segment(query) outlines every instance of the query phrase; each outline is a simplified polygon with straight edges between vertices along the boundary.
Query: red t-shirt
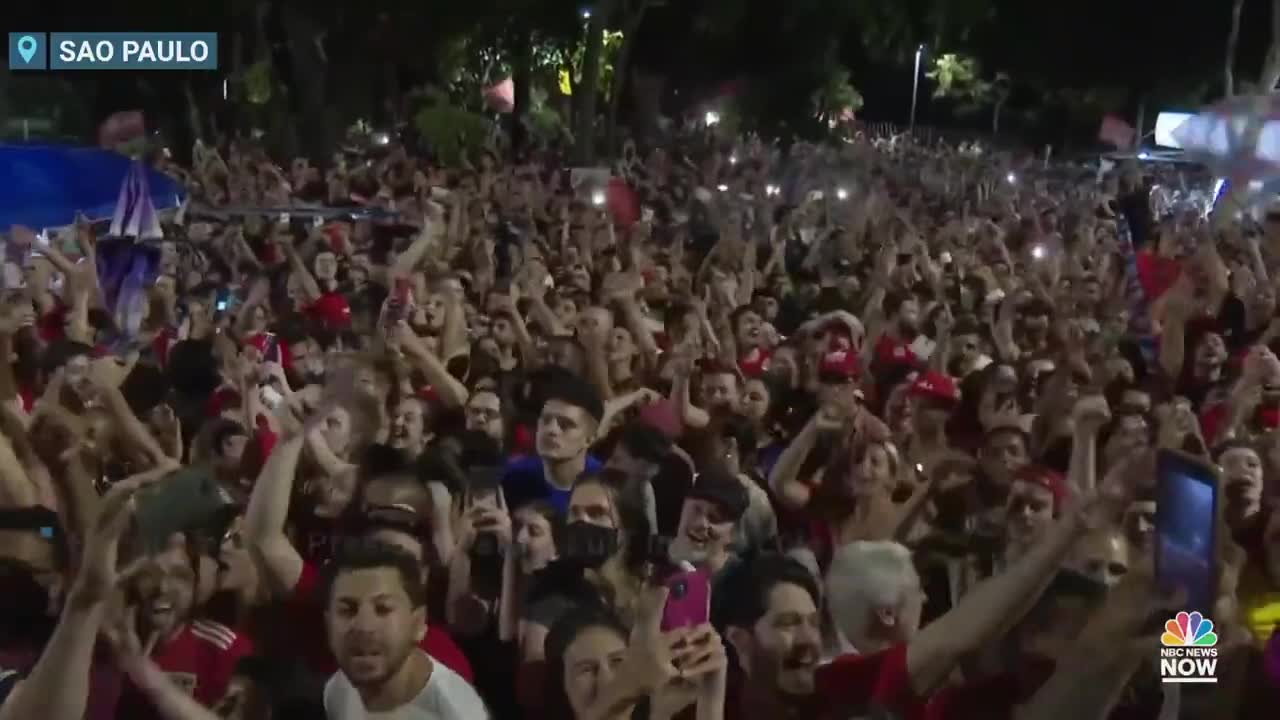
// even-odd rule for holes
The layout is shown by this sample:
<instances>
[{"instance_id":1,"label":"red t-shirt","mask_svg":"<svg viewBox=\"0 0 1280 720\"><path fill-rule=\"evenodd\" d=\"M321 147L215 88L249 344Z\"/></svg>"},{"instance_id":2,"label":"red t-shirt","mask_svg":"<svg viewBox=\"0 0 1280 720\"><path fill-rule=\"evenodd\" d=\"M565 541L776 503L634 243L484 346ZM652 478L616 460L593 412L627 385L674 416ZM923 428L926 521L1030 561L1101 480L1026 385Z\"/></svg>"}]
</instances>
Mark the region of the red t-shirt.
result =
<instances>
[{"instance_id":1,"label":"red t-shirt","mask_svg":"<svg viewBox=\"0 0 1280 720\"><path fill-rule=\"evenodd\" d=\"M920 360L909 344L901 341L886 333L881 336L876 343L874 355L876 362L882 367L891 367L897 365L904 365L912 367L920 365Z\"/></svg>"},{"instance_id":2,"label":"red t-shirt","mask_svg":"<svg viewBox=\"0 0 1280 720\"><path fill-rule=\"evenodd\" d=\"M299 638L301 654L311 669L319 674L330 675L337 671L337 664L329 648L323 622L323 609L319 604L317 594L320 576L315 564L304 562L302 573L292 592L290 602L297 611L289 616L297 619L299 626L295 637ZM427 631L419 647L435 660L457 673L470 683L473 683L473 672L468 660L445 630L434 624L429 624Z\"/></svg>"},{"instance_id":3,"label":"red t-shirt","mask_svg":"<svg viewBox=\"0 0 1280 720\"><path fill-rule=\"evenodd\" d=\"M1161 257L1152 252L1145 251L1136 253L1136 261L1138 276L1147 301L1153 302L1168 290L1177 280L1181 273L1181 264L1175 259Z\"/></svg>"},{"instance_id":4,"label":"red t-shirt","mask_svg":"<svg viewBox=\"0 0 1280 720\"><path fill-rule=\"evenodd\" d=\"M219 623L205 620L195 620L187 625L171 640L155 649L150 658L177 686L190 694L204 706L211 707L222 700L239 660L253 653L253 645L250 639ZM163 717L150 704L137 689L126 681L118 716L139 720Z\"/></svg>"},{"instance_id":5,"label":"red t-shirt","mask_svg":"<svg viewBox=\"0 0 1280 720\"><path fill-rule=\"evenodd\" d=\"M866 655L850 654L839 657L815 670L815 690L805 707L793 716L817 720L838 720L865 715L876 708L893 713L893 717L921 718L926 705L922 699L917 697L911 686L906 661L907 644L901 644L883 651ZM764 709L746 702L740 702L725 715L732 720L773 720Z\"/></svg>"}]
</instances>

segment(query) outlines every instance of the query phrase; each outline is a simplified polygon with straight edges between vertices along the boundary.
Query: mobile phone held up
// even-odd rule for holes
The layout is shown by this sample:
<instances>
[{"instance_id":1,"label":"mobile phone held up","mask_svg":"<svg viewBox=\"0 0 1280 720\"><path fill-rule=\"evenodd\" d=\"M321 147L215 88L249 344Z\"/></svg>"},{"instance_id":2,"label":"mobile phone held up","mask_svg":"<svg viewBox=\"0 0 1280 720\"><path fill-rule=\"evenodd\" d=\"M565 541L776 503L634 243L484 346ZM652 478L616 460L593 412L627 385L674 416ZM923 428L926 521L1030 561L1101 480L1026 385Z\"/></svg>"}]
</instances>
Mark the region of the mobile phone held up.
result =
<instances>
[{"instance_id":1,"label":"mobile phone held up","mask_svg":"<svg viewBox=\"0 0 1280 720\"><path fill-rule=\"evenodd\" d=\"M707 574L697 570L681 570L667 577L664 583L668 590L668 595L663 611L660 628L665 632L681 628L697 627L708 622L710 609L710 582Z\"/></svg>"},{"instance_id":2,"label":"mobile phone held up","mask_svg":"<svg viewBox=\"0 0 1280 720\"><path fill-rule=\"evenodd\" d=\"M1161 591L1172 593L1181 588L1186 594L1185 610L1212 613L1217 595L1217 569L1219 518L1219 484L1216 469L1198 457L1171 450L1161 450L1157 458L1157 491L1155 543L1155 560L1156 578Z\"/></svg>"},{"instance_id":3,"label":"mobile phone held up","mask_svg":"<svg viewBox=\"0 0 1280 720\"><path fill-rule=\"evenodd\" d=\"M263 350L263 362L282 364L281 350L277 336L273 333L265 333L266 341Z\"/></svg>"}]
</instances>

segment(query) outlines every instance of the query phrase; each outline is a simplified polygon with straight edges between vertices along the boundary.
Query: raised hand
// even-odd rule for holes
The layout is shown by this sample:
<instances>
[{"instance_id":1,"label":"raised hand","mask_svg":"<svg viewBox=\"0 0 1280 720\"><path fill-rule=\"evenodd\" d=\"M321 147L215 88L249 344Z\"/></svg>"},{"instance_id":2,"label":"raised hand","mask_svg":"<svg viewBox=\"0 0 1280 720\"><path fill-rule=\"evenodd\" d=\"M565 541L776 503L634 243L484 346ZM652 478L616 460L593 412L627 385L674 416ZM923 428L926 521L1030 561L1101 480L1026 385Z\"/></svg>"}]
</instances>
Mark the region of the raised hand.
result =
<instances>
[{"instance_id":1,"label":"raised hand","mask_svg":"<svg viewBox=\"0 0 1280 720\"><path fill-rule=\"evenodd\" d=\"M130 521L136 508L135 497L139 490L158 481L163 476L154 472L124 480L115 484L102 499L90 535L85 544L82 563L71 591L70 602L77 603L79 607L88 607L104 603L110 598L119 584L120 574L117 569L120 539L129 526Z\"/></svg>"},{"instance_id":2,"label":"raised hand","mask_svg":"<svg viewBox=\"0 0 1280 720\"><path fill-rule=\"evenodd\" d=\"M1076 430L1096 435L1111 419L1110 408L1104 395L1087 395L1078 399L1072 411L1072 416Z\"/></svg>"}]
</instances>

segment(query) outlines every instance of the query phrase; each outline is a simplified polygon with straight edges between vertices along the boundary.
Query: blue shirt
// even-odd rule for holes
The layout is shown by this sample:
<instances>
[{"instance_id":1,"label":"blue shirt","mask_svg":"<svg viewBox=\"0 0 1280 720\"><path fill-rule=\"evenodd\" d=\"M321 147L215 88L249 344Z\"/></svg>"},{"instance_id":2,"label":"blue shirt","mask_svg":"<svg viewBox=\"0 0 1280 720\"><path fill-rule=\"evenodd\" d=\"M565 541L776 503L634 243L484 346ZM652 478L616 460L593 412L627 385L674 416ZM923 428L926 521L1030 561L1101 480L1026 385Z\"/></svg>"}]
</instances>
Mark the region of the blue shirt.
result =
<instances>
[{"instance_id":1,"label":"blue shirt","mask_svg":"<svg viewBox=\"0 0 1280 720\"><path fill-rule=\"evenodd\" d=\"M571 491L555 487L546 477L542 459L536 455L529 455L514 459L507 465L502 478L502 485L508 507L514 509L532 500L543 499L548 501L563 515L567 515ZM603 463L588 454L585 463L585 473L597 472L603 467Z\"/></svg>"}]
</instances>

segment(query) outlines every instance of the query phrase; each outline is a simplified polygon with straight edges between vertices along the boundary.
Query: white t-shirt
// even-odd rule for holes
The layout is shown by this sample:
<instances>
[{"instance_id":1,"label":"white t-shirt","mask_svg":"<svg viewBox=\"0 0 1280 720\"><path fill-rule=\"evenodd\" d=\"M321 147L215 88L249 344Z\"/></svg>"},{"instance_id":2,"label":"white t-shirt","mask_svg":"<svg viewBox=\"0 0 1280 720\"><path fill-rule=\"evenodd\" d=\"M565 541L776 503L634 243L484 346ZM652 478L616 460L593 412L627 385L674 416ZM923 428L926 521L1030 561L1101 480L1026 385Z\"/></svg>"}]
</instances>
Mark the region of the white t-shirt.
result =
<instances>
[{"instance_id":1,"label":"white t-shirt","mask_svg":"<svg viewBox=\"0 0 1280 720\"><path fill-rule=\"evenodd\" d=\"M367 712L358 692L340 670L325 683L324 704L328 720L487 720L489 714L482 700L469 683L459 675L439 662L433 661L433 669L426 685L412 701L393 710L384 712Z\"/></svg>"}]
</instances>

